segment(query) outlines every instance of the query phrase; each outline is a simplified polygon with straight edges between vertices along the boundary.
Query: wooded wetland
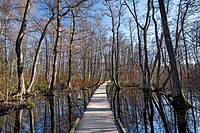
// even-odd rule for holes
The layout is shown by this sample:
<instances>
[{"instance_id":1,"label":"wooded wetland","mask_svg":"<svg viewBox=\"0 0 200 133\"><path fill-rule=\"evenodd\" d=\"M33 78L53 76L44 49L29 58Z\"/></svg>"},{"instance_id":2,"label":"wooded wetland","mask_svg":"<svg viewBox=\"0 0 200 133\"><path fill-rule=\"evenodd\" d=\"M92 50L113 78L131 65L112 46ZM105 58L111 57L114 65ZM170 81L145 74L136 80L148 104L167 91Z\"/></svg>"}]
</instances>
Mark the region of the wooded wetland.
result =
<instances>
[{"instance_id":1,"label":"wooded wetland","mask_svg":"<svg viewBox=\"0 0 200 133\"><path fill-rule=\"evenodd\" d=\"M94 0L0 0L0 133L44 133L48 132L57 133L68 133L74 128L74 124L79 119L81 119L88 104L97 88L104 82L108 83L106 87L106 91L113 115L114 119L122 124L127 133L200 133L200 18L200 0L194 0Z\"/></svg>"}]
</instances>

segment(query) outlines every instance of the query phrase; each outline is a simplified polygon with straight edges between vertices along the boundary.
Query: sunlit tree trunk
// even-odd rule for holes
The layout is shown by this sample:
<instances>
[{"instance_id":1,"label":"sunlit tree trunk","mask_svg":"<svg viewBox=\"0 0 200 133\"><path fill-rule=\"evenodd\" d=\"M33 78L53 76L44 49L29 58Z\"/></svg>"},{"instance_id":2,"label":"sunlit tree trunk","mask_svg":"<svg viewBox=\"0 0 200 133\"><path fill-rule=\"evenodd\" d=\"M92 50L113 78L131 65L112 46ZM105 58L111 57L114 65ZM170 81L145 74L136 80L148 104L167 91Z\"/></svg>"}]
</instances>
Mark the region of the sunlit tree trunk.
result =
<instances>
[{"instance_id":1,"label":"sunlit tree trunk","mask_svg":"<svg viewBox=\"0 0 200 133\"><path fill-rule=\"evenodd\" d=\"M117 95L117 100L116 98L117 106L117 114L118 114L117 118L121 120L119 121L122 121L120 113L121 113L120 110L120 98L119 93L121 89L119 85L119 78L118 80L119 76L119 53L120 55L119 50L120 50L119 46L120 48L119 35L119 31L121 24L122 8L122 1L120 0L119 5L120 3L119 7L118 16L118 23L116 33L116 47L115 51L116 55L115 60L116 64L115 65L115 80L114 82L116 87Z\"/></svg>"},{"instance_id":2,"label":"sunlit tree trunk","mask_svg":"<svg viewBox=\"0 0 200 133\"><path fill-rule=\"evenodd\" d=\"M18 90L20 95L24 94L25 92L24 74L23 70L24 68L23 54L22 49L22 41L25 34L28 21L28 16L30 11L32 0L27 0L26 6L25 9L23 18L21 26L19 33L17 37L16 43L16 47L15 51L16 49L17 59L17 63L18 79Z\"/></svg>"},{"instance_id":3,"label":"sunlit tree trunk","mask_svg":"<svg viewBox=\"0 0 200 133\"><path fill-rule=\"evenodd\" d=\"M71 25L72 27L70 29L70 36L71 34L70 38L69 51L69 61L68 66L69 64L68 69L69 69L68 74L67 86L69 87L70 81L71 81L72 73L72 44L74 40L75 28L76 28L75 25L76 27L75 20L75 15L73 11L71 11L72 15L72 21Z\"/></svg>"},{"instance_id":4,"label":"sunlit tree trunk","mask_svg":"<svg viewBox=\"0 0 200 133\"><path fill-rule=\"evenodd\" d=\"M190 76L189 73L189 68L188 55L188 48L186 42L185 33L186 32L182 31L183 39L184 49L185 55L186 69L186 75L187 73L186 78L187 78L187 82L186 85L188 82L188 80Z\"/></svg>"},{"instance_id":5,"label":"sunlit tree trunk","mask_svg":"<svg viewBox=\"0 0 200 133\"><path fill-rule=\"evenodd\" d=\"M31 90L33 84L35 80L35 76L37 71L37 64L39 57L40 50L42 46L42 43L47 31L48 27L53 19L54 15L53 13L52 16L48 21L44 28L40 38L39 43L37 48L36 53L33 64L31 78L29 84L27 88L27 90L28 94Z\"/></svg>"},{"instance_id":6,"label":"sunlit tree trunk","mask_svg":"<svg viewBox=\"0 0 200 133\"><path fill-rule=\"evenodd\" d=\"M111 49L111 80L114 84L115 86L115 90L114 95L112 100L113 106L114 117L115 119L117 118L116 111L116 100L117 94L120 89L119 85L118 84L118 60L119 62L118 58L118 54L117 52L116 45L120 46L119 45L119 41L118 44L116 44L115 31L115 17L114 12L115 14L112 4L110 2L106 1L107 7L108 5L108 11L109 9L112 25L112 32ZM118 31L116 32L119 32L120 25L119 23L121 22L118 22ZM117 14L119 15L119 21L121 16L121 14ZM117 36L118 38L119 33L116 34L118 34ZM115 65L114 62L114 61L116 61ZM122 6L121 4L120 7ZM120 10L119 12L121 13ZM119 51L119 47L118 48ZM115 55L115 59L114 57Z\"/></svg>"},{"instance_id":7,"label":"sunlit tree trunk","mask_svg":"<svg viewBox=\"0 0 200 133\"><path fill-rule=\"evenodd\" d=\"M113 83L114 81L114 59L115 45L115 22L111 7L110 8L112 23L112 42L111 46L112 44L111 49L111 79Z\"/></svg>"},{"instance_id":8,"label":"sunlit tree trunk","mask_svg":"<svg viewBox=\"0 0 200 133\"><path fill-rule=\"evenodd\" d=\"M11 1L9 0L6 1L1 1L1 11L0 9L1 16L0 21L1 19L0 26L1 30L0 32L1 40L0 48L2 51L4 54L2 58L4 57L3 68L0 69L4 71L3 72L4 74L2 76L4 80L1 85L2 87L6 89L6 101L8 101L9 94L10 88L11 78L9 74L9 70L13 68L8 66L10 65L8 64L12 64L12 60L10 63L8 59L9 55L9 41L10 33L7 31L9 31L9 27L8 26L10 21L10 17L12 9ZM4 48L4 52L3 52L3 48ZM4 46L2 45L1 44L4 44ZM3 34L4 32L4 36ZM2 54L1 55L2 57Z\"/></svg>"},{"instance_id":9,"label":"sunlit tree trunk","mask_svg":"<svg viewBox=\"0 0 200 133\"><path fill-rule=\"evenodd\" d=\"M61 0L57 0L57 8L56 6L57 10L57 25L56 34L56 38L54 46L54 52L53 65L53 69L52 78L50 86L50 91L53 92L54 87L56 83L57 74L58 60L58 44L60 36L60 21L61 17L60 10L61 4Z\"/></svg>"},{"instance_id":10,"label":"sunlit tree trunk","mask_svg":"<svg viewBox=\"0 0 200 133\"><path fill-rule=\"evenodd\" d=\"M82 58L82 64L83 62L82 66L83 64L82 72L82 76L83 88L87 87L86 86L86 46L87 48L86 44L87 45L85 40L85 38L83 43L84 43L83 55Z\"/></svg>"},{"instance_id":11,"label":"sunlit tree trunk","mask_svg":"<svg viewBox=\"0 0 200 133\"><path fill-rule=\"evenodd\" d=\"M128 76L130 82L131 80L134 84L135 80L134 81L135 77L135 72L134 68L135 70L135 65L134 60L135 62L134 57L134 51L133 36L133 27L131 26L132 22L130 19L128 23L130 38L130 46L131 44L130 51L130 58L129 56L130 60L129 58L130 62L127 63L129 63L129 67L127 68L132 69L132 74L128 73Z\"/></svg>"},{"instance_id":12,"label":"sunlit tree trunk","mask_svg":"<svg viewBox=\"0 0 200 133\"><path fill-rule=\"evenodd\" d=\"M62 33L61 31L61 36L59 46L59 51L58 64L58 80L61 80L62 72L62 61L63 47L63 40Z\"/></svg>"},{"instance_id":13,"label":"sunlit tree trunk","mask_svg":"<svg viewBox=\"0 0 200 133\"><path fill-rule=\"evenodd\" d=\"M46 85L47 85L46 89L48 89L49 85L49 46L47 38L45 38L45 44L46 52L45 50L46 54L45 52L46 58L45 71Z\"/></svg>"},{"instance_id":14,"label":"sunlit tree trunk","mask_svg":"<svg viewBox=\"0 0 200 133\"><path fill-rule=\"evenodd\" d=\"M7 48L8 50L7 46L8 48L7 41L7 20L6 18L4 22L5 26L5 34L4 32L5 36L4 34L5 43L4 50L4 54L5 68L5 73L4 78L5 76L5 82L6 82L4 87L7 88L6 93L6 101L8 101L8 93L9 89L8 84L10 83L10 79L7 78L9 78L8 75L8 52Z\"/></svg>"}]
</instances>

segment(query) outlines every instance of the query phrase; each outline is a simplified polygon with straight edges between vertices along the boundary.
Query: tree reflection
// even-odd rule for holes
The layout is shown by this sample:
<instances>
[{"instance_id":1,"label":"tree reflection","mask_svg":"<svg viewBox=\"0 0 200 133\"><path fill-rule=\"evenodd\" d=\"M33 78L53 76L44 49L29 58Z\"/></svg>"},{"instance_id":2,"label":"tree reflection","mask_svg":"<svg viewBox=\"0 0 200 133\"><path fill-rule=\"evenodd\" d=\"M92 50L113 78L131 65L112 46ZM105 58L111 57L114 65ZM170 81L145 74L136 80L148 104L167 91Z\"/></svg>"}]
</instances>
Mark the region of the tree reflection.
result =
<instances>
[{"instance_id":1,"label":"tree reflection","mask_svg":"<svg viewBox=\"0 0 200 133\"><path fill-rule=\"evenodd\" d=\"M145 91L143 92L144 94L144 101L145 105L144 112L144 118L145 132L146 133L148 132L147 123L147 116L148 116L150 124L151 129L151 133L154 133L154 126L153 122L154 116L154 110L152 100L152 95L150 91Z\"/></svg>"},{"instance_id":2,"label":"tree reflection","mask_svg":"<svg viewBox=\"0 0 200 133\"><path fill-rule=\"evenodd\" d=\"M147 132L145 133L152 132L150 133L159 132L164 132L168 133L173 132L177 132L181 133L192 132L196 133L197 132L199 128L197 126L197 117L199 116L199 112L194 108L190 110L188 109L190 108L179 108L172 106L172 105L167 96L159 92L149 91L143 91L136 88L125 88L122 92L120 97L122 122L126 128L127 132L133 133ZM113 93L114 93L113 89L108 87L107 92L110 103L112 104ZM193 106L198 106L193 104L195 103L196 104L200 102L197 99L196 101L192 100L196 97L193 92L188 99L190 99ZM188 115L188 111L190 111L190 113ZM189 122L188 120L189 117Z\"/></svg>"},{"instance_id":3,"label":"tree reflection","mask_svg":"<svg viewBox=\"0 0 200 133\"><path fill-rule=\"evenodd\" d=\"M0 119L0 132L5 133L9 132L8 133L12 132L15 133L28 132L32 133L36 132L49 133L47 132L56 133L69 132L71 127L73 126L73 124L77 118L82 116L84 111L84 107L86 107L90 97L92 97L88 95L91 93L95 90L95 86L94 88L90 88L87 90L79 90L68 92L64 94L58 93L57 96L39 96L30 98L28 102L33 103L35 107L33 108L28 108L25 106L15 106L12 111L8 112L5 116L1 116ZM19 110L19 108L23 108L23 110Z\"/></svg>"},{"instance_id":4,"label":"tree reflection","mask_svg":"<svg viewBox=\"0 0 200 133\"><path fill-rule=\"evenodd\" d=\"M44 118L43 129L43 133L46 133L46 129L47 121L46 123L47 119L47 107L45 103L44 107L45 109L43 110L45 110L44 114Z\"/></svg>"},{"instance_id":5,"label":"tree reflection","mask_svg":"<svg viewBox=\"0 0 200 133\"><path fill-rule=\"evenodd\" d=\"M22 114L23 110L16 110L15 120L14 129L14 133L21 133L22 119Z\"/></svg>"},{"instance_id":6,"label":"tree reflection","mask_svg":"<svg viewBox=\"0 0 200 133\"><path fill-rule=\"evenodd\" d=\"M50 108L51 122L51 131L52 133L56 133L56 116L55 109L54 100L54 96L50 96L49 98Z\"/></svg>"},{"instance_id":7,"label":"tree reflection","mask_svg":"<svg viewBox=\"0 0 200 133\"><path fill-rule=\"evenodd\" d=\"M71 104L71 94L69 93L67 94L68 102L68 114L69 126L69 130L71 130L72 126L72 122L71 118L72 114L71 107L72 109Z\"/></svg>"},{"instance_id":8,"label":"tree reflection","mask_svg":"<svg viewBox=\"0 0 200 133\"><path fill-rule=\"evenodd\" d=\"M187 113L190 108L190 106L185 106L184 107L185 103L179 103L181 102L175 103L177 102L172 102L172 105L174 109L175 119L177 116L177 120L178 124L177 122L178 126L178 129L179 133L186 133L187 131L186 132L187 120ZM176 118L175 121L176 123Z\"/></svg>"},{"instance_id":9,"label":"tree reflection","mask_svg":"<svg viewBox=\"0 0 200 133\"><path fill-rule=\"evenodd\" d=\"M179 133L186 133L187 119L187 115L186 117L187 113L187 110L175 110L177 115L178 121L178 129Z\"/></svg>"},{"instance_id":10,"label":"tree reflection","mask_svg":"<svg viewBox=\"0 0 200 133\"><path fill-rule=\"evenodd\" d=\"M171 132L169 130L169 128L165 115L163 107L163 101L162 97L160 93L156 93L156 95L158 99L158 105L155 99L153 97L153 101L155 106L161 117L163 124L164 124L165 132L167 133Z\"/></svg>"},{"instance_id":11,"label":"tree reflection","mask_svg":"<svg viewBox=\"0 0 200 133\"><path fill-rule=\"evenodd\" d=\"M197 131L196 124L195 112L194 107L191 108L192 112L193 123L194 129L194 133L198 132ZM195 98L194 93L194 92L192 93L191 91L190 93L190 99L193 99ZM191 105L193 106L194 105L193 100L191 100ZM197 115L197 112L196 113Z\"/></svg>"},{"instance_id":12,"label":"tree reflection","mask_svg":"<svg viewBox=\"0 0 200 133\"><path fill-rule=\"evenodd\" d=\"M34 130L34 117L33 110L31 109L29 109L30 123L30 129L31 133L32 133L36 132Z\"/></svg>"}]
</instances>

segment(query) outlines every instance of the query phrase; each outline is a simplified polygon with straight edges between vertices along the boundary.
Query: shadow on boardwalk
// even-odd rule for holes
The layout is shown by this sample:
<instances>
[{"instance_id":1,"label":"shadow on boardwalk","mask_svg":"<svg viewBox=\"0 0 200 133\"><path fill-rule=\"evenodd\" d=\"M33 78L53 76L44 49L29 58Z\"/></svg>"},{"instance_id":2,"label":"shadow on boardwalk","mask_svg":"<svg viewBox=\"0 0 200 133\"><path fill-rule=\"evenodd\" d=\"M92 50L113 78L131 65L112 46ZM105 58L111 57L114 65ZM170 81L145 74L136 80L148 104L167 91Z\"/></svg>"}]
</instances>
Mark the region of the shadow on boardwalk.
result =
<instances>
[{"instance_id":1,"label":"shadow on boardwalk","mask_svg":"<svg viewBox=\"0 0 200 133\"><path fill-rule=\"evenodd\" d=\"M106 87L107 83L105 83L101 85L94 94L92 98L90 103L89 103L85 112L82 119L81 118L80 122L75 131L75 133L100 133L104 132L111 133L118 133L118 131L116 127L115 122L111 109L110 105L108 101L106 91Z\"/></svg>"}]
</instances>

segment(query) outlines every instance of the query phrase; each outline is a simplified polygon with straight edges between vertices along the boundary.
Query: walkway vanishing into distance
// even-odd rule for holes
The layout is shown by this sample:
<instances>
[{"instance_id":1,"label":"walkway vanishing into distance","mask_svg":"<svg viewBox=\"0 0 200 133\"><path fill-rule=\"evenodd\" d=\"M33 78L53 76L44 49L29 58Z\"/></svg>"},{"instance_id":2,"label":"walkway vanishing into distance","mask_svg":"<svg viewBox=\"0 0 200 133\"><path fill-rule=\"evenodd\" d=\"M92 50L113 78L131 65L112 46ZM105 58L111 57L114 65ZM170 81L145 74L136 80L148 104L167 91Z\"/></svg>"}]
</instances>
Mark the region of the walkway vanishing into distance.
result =
<instances>
[{"instance_id":1,"label":"walkway vanishing into distance","mask_svg":"<svg viewBox=\"0 0 200 133\"><path fill-rule=\"evenodd\" d=\"M93 96L90 102L87 107L86 111L85 111L83 116L75 130L75 133L118 133L117 126L116 128L115 122L111 109L110 105L108 101L106 91L106 87L107 83L103 83L96 91Z\"/></svg>"}]
</instances>

